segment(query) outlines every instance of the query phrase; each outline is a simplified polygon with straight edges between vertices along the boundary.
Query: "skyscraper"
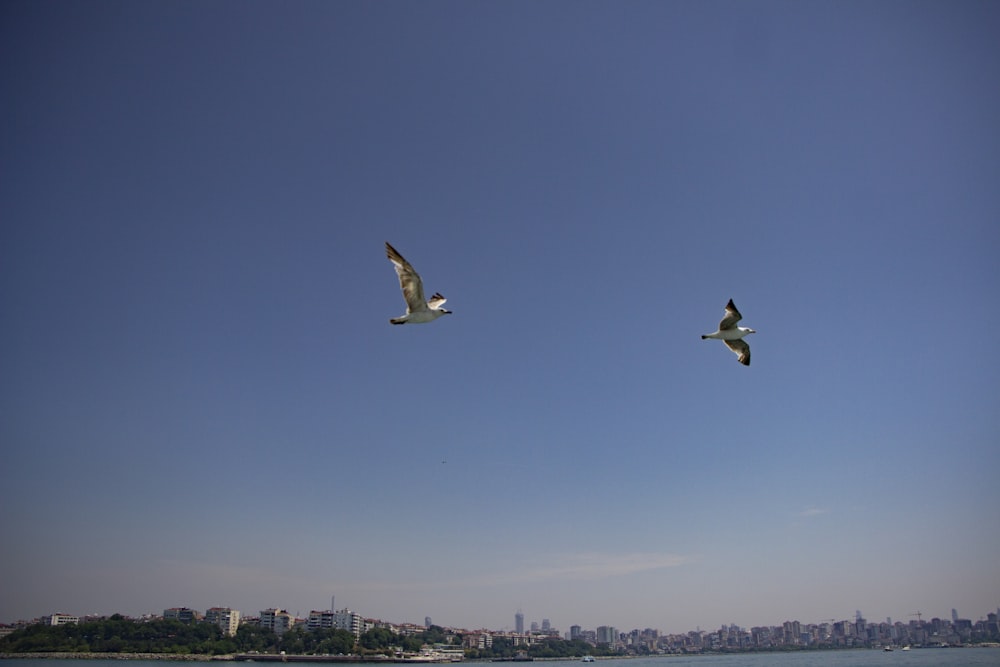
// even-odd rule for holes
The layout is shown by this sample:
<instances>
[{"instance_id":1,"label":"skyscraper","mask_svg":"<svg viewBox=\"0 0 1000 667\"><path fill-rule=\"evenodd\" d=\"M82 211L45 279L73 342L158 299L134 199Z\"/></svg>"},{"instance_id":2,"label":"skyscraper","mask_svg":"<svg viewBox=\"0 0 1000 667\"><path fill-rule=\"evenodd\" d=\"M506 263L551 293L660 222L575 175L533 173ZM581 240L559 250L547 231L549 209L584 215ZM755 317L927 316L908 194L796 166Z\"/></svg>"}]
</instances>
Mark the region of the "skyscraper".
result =
<instances>
[{"instance_id":1,"label":"skyscraper","mask_svg":"<svg viewBox=\"0 0 1000 667\"><path fill-rule=\"evenodd\" d=\"M518 634L524 634L524 615L519 609L515 615L515 629Z\"/></svg>"}]
</instances>

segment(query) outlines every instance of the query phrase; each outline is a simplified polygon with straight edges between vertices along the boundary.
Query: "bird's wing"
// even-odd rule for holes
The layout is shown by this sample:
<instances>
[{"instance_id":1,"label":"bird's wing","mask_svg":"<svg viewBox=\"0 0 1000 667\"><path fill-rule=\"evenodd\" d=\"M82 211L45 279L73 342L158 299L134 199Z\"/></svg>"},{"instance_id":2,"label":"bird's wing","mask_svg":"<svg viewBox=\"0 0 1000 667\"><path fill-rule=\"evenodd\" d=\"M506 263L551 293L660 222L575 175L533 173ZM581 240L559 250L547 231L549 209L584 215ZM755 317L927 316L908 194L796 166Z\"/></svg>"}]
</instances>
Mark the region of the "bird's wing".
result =
<instances>
[{"instance_id":1,"label":"bird's wing","mask_svg":"<svg viewBox=\"0 0 1000 667\"><path fill-rule=\"evenodd\" d=\"M428 309L424 297L421 278L406 259L386 241L386 251L388 259L392 262L398 275L401 289L407 305L407 313Z\"/></svg>"},{"instance_id":2,"label":"bird's wing","mask_svg":"<svg viewBox=\"0 0 1000 667\"><path fill-rule=\"evenodd\" d=\"M744 340L740 339L734 340L724 340L724 342L728 348L738 355L738 359L741 364L748 366L750 365L750 347Z\"/></svg>"},{"instance_id":3,"label":"bird's wing","mask_svg":"<svg viewBox=\"0 0 1000 667\"><path fill-rule=\"evenodd\" d=\"M439 293L434 293L427 303L428 307L432 310L437 310L448 300Z\"/></svg>"},{"instance_id":4,"label":"bird's wing","mask_svg":"<svg viewBox=\"0 0 1000 667\"><path fill-rule=\"evenodd\" d=\"M726 307L725 315L719 325L719 331L734 328L738 322L742 319L742 316L733 303L732 299L730 299Z\"/></svg>"}]
</instances>

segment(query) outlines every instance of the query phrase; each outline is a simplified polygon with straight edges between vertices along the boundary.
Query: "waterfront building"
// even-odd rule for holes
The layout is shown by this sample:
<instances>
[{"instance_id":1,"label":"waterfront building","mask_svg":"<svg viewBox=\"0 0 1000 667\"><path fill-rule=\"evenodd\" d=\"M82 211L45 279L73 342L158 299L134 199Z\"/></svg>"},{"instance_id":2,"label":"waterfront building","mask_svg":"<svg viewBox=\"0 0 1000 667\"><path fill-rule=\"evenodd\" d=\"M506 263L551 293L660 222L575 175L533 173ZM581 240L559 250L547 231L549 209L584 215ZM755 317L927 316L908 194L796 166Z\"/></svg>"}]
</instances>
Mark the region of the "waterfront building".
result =
<instances>
[{"instance_id":1,"label":"waterfront building","mask_svg":"<svg viewBox=\"0 0 1000 667\"><path fill-rule=\"evenodd\" d=\"M468 633L463 636L463 647L467 649L485 650L492 647L493 637L490 632L483 630L476 632Z\"/></svg>"},{"instance_id":2,"label":"waterfront building","mask_svg":"<svg viewBox=\"0 0 1000 667\"><path fill-rule=\"evenodd\" d=\"M361 615L353 612L346 608L334 613L334 628L350 631L357 639L361 636L365 630L366 625L365 620Z\"/></svg>"},{"instance_id":3,"label":"waterfront building","mask_svg":"<svg viewBox=\"0 0 1000 667\"><path fill-rule=\"evenodd\" d=\"M506 637L512 641L512 643L515 647L522 646L532 646L532 636L527 633L507 633Z\"/></svg>"},{"instance_id":4,"label":"waterfront building","mask_svg":"<svg viewBox=\"0 0 1000 667\"><path fill-rule=\"evenodd\" d=\"M79 617L60 613L54 614L42 617L41 622L45 625L58 626L68 624L79 624Z\"/></svg>"},{"instance_id":5,"label":"waterfront building","mask_svg":"<svg viewBox=\"0 0 1000 667\"><path fill-rule=\"evenodd\" d=\"M240 612L227 607L214 607L207 610L205 614L205 621L219 626L225 635L230 636L235 635L240 623Z\"/></svg>"},{"instance_id":6,"label":"waterfront building","mask_svg":"<svg viewBox=\"0 0 1000 667\"><path fill-rule=\"evenodd\" d=\"M314 631L325 629L335 629L334 619L335 614L332 610L318 611L311 611L307 620L307 630Z\"/></svg>"},{"instance_id":7,"label":"waterfront building","mask_svg":"<svg viewBox=\"0 0 1000 667\"><path fill-rule=\"evenodd\" d=\"M396 633L406 636L417 636L422 634L427 629L422 626L411 623L402 623L397 626Z\"/></svg>"},{"instance_id":8,"label":"waterfront building","mask_svg":"<svg viewBox=\"0 0 1000 667\"><path fill-rule=\"evenodd\" d=\"M163 613L163 618L181 621L181 622L190 623L201 620L202 616L200 613L195 610L185 607L177 607L173 608L165 609Z\"/></svg>"},{"instance_id":9,"label":"waterfront building","mask_svg":"<svg viewBox=\"0 0 1000 667\"><path fill-rule=\"evenodd\" d=\"M270 629L278 635L282 635L294 626L294 618L287 611L275 608L260 611L260 627Z\"/></svg>"},{"instance_id":10,"label":"waterfront building","mask_svg":"<svg viewBox=\"0 0 1000 667\"><path fill-rule=\"evenodd\" d=\"M581 638L582 630L581 626L577 625L571 625L569 636L570 640L576 640Z\"/></svg>"}]
</instances>

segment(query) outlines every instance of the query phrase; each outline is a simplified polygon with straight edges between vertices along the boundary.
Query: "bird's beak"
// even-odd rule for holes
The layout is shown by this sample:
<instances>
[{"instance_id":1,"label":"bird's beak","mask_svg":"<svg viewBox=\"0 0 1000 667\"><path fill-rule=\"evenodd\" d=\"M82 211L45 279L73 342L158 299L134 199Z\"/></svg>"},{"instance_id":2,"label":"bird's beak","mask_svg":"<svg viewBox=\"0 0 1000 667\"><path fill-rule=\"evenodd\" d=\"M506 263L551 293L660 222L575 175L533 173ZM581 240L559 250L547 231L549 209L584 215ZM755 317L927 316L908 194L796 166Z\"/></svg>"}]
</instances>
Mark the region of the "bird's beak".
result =
<instances>
[{"instance_id":1,"label":"bird's beak","mask_svg":"<svg viewBox=\"0 0 1000 667\"><path fill-rule=\"evenodd\" d=\"M442 312L446 314L452 314L452 311L448 310L442 309Z\"/></svg>"}]
</instances>

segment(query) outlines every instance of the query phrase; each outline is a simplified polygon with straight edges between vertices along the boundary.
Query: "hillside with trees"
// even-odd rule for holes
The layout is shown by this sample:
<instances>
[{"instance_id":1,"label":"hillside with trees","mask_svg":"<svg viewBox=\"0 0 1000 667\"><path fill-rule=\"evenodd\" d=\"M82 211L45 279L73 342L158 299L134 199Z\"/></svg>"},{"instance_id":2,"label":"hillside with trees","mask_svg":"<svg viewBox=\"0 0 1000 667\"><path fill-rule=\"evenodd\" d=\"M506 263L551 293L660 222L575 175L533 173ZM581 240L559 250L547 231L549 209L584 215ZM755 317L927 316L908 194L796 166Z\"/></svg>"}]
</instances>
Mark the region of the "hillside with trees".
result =
<instances>
[{"instance_id":1,"label":"hillside with trees","mask_svg":"<svg viewBox=\"0 0 1000 667\"><path fill-rule=\"evenodd\" d=\"M0 639L0 653L66 652L71 653L143 653L219 655L257 651L263 653L276 653L283 650L289 653L351 653L355 643L353 634L342 630L323 630L312 632L296 629L280 637L270 630L250 625L241 625L234 636L226 636L217 625L203 622L187 623L175 620L159 619L144 621L129 619L117 614L105 619L55 626L39 624L29 626Z\"/></svg>"},{"instance_id":2,"label":"hillside with trees","mask_svg":"<svg viewBox=\"0 0 1000 667\"><path fill-rule=\"evenodd\" d=\"M386 628L375 628L364 633L356 640L352 633L342 630L325 629L311 631L302 626L294 627L280 636L268 629L248 624L241 625L233 636L226 636L217 625L205 622L184 622L170 619L134 620L117 614L104 619L55 626L36 624L16 631L0 639L0 653L95 653L205 655L225 655L255 652L269 654L284 652L291 655L393 655L396 651L417 652L425 645L451 643L461 645L461 636L445 632L442 628L433 625L417 635L399 635ZM588 654L607 655L613 653L606 647L595 647L581 640L568 641L557 638L547 638L527 648L527 655L538 658L577 657ZM495 637L491 648L465 651L466 657L472 659L511 658L525 650L507 638Z\"/></svg>"}]
</instances>

